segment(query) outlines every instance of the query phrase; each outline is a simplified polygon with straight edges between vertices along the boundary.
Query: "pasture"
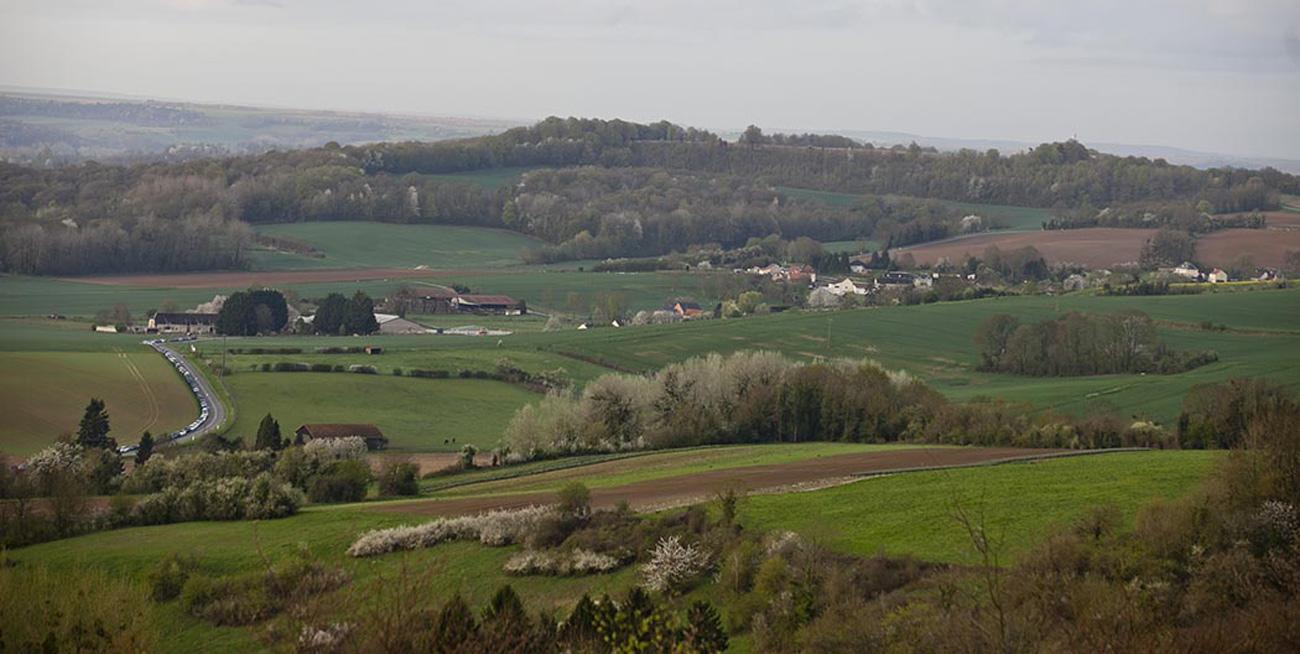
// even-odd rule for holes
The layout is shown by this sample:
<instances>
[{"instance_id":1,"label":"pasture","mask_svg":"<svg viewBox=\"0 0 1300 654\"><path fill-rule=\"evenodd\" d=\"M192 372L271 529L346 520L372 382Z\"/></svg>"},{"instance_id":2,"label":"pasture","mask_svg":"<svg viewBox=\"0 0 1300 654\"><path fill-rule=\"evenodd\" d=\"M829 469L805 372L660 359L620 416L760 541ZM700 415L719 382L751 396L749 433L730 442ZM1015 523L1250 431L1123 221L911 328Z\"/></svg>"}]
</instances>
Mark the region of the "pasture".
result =
<instances>
[{"instance_id":1,"label":"pasture","mask_svg":"<svg viewBox=\"0 0 1300 654\"><path fill-rule=\"evenodd\" d=\"M748 497L740 513L746 524L765 529L791 530L843 551L863 555L911 555L925 560L970 563L979 561L969 536L954 516L958 506L979 519L1007 563L1039 542L1052 527L1072 522L1094 506L1111 505L1119 509L1126 528L1131 528L1138 510L1155 498L1169 499L1185 495L1205 476L1221 453L1204 451L1151 451L1101 454L986 467L888 475L812 492Z\"/></svg>"},{"instance_id":2,"label":"pasture","mask_svg":"<svg viewBox=\"0 0 1300 654\"><path fill-rule=\"evenodd\" d=\"M520 250L541 246L540 241L522 234L505 230L449 225L409 225L372 222L339 221L257 225L258 234L287 238L306 243L325 255L321 258L263 250L258 253L253 262L256 270L291 270L305 268L410 268L423 265L433 269L465 269L497 268L520 264Z\"/></svg>"},{"instance_id":3,"label":"pasture","mask_svg":"<svg viewBox=\"0 0 1300 654\"><path fill-rule=\"evenodd\" d=\"M374 423L389 437L390 449L397 451L458 451L466 442L485 449L495 445L506 425L519 407L539 399L539 395L509 384L492 380L426 379L390 376L386 370L384 375L364 375L349 373L238 373L224 379L235 403L238 418L229 433L251 440L262 417L268 413L274 415L286 436L303 423Z\"/></svg>"}]
</instances>

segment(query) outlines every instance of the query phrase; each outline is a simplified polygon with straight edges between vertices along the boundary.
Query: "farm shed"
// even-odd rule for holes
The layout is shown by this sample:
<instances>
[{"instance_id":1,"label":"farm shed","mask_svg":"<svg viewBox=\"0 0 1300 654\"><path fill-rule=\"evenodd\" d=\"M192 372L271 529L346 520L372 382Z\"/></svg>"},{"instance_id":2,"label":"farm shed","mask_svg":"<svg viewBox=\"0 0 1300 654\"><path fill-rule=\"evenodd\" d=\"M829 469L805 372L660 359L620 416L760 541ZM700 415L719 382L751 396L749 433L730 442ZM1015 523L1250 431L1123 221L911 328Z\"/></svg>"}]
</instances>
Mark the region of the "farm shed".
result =
<instances>
[{"instance_id":1,"label":"farm shed","mask_svg":"<svg viewBox=\"0 0 1300 654\"><path fill-rule=\"evenodd\" d=\"M303 424L295 430L296 440L304 443L316 439L344 438L356 436L364 439L369 450L381 450L386 448L388 440L377 426L370 424L317 423L319 424Z\"/></svg>"},{"instance_id":2,"label":"farm shed","mask_svg":"<svg viewBox=\"0 0 1300 654\"><path fill-rule=\"evenodd\" d=\"M523 315L527 313L526 302L503 295L471 295L467 294L458 296L452 299L453 306L460 312L484 314Z\"/></svg>"}]
</instances>

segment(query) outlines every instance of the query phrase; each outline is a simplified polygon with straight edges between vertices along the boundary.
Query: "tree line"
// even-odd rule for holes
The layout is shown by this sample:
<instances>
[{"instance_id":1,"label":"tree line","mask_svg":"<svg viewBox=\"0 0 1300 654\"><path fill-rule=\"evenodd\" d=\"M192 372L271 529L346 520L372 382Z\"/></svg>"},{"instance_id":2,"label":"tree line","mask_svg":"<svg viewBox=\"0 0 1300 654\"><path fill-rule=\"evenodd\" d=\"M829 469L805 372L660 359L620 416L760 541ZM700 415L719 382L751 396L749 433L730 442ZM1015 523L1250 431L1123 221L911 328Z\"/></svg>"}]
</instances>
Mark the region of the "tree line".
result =
<instances>
[{"instance_id":1,"label":"tree line","mask_svg":"<svg viewBox=\"0 0 1300 654\"><path fill-rule=\"evenodd\" d=\"M980 349L980 370L1034 376L1077 376L1128 373L1153 373L1168 374L1182 372L1217 360L1217 354L1210 352L1187 353L1171 350L1159 339L1154 321L1142 311L1127 311L1117 313L1095 314L1072 312L1061 317L1034 323L1023 323L1016 317L1004 313L991 316L981 324L973 338Z\"/></svg>"},{"instance_id":2,"label":"tree line","mask_svg":"<svg viewBox=\"0 0 1300 654\"><path fill-rule=\"evenodd\" d=\"M939 153L916 147L891 150L851 146L837 139L808 135L729 143L711 133L666 122L639 124L616 120L549 118L535 125L484 137L429 143L391 143L343 147L333 143L313 149L173 163L156 162L125 166L89 163L46 170L0 163L0 269L33 274L193 270L240 268L253 238L247 224L340 219L507 227L542 236L555 248L546 257L658 254L696 243L745 238L775 233L790 238L804 235L825 240L882 236L894 246L949 236L953 227L944 210L882 197L903 196L1068 209L1141 203L1189 203L1212 212L1259 210L1274 206L1278 192L1300 192L1299 179L1273 170L1197 169L1156 160L1099 154L1075 142L1044 144L1030 152L1005 156L996 151ZM523 188L486 188L440 174L504 167L594 168L527 175ZM779 185L868 195L858 206L837 209L804 206L772 195ZM554 221L552 203L580 212L567 220ZM628 193L615 189L616 183L633 183ZM635 235L636 215L640 214L642 234Z\"/></svg>"}]
</instances>

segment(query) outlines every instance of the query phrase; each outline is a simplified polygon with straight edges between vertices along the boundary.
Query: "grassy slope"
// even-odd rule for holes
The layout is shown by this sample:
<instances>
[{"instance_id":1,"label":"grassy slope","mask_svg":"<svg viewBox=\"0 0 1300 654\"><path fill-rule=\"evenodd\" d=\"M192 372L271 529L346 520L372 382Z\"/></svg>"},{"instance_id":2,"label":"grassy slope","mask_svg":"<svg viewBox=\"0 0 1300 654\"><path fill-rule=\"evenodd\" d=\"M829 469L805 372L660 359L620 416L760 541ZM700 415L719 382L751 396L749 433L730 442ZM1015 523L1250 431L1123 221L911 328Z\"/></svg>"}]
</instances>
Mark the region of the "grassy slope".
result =
<instances>
[{"instance_id":1,"label":"grassy slope","mask_svg":"<svg viewBox=\"0 0 1300 654\"><path fill-rule=\"evenodd\" d=\"M1090 507L1105 504L1117 506L1130 526L1137 510L1153 498L1180 497L1202 479L1220 453L1199 451L1155 451L1135 453L1114 453L981 468L923 472L869 479L820 491L748 498L740 514L747 523L770 529L787 529L818 539L835 548L859 554L910 554L924 559L970 563L976 560L966 533L953 517L958 502L972 515L983 515L987 532L1002 542L1005 555L1019 554L1038 542L1052 526L1074 520Z\"/></svg>"},{"instance_id":2,"label":"grassy slope","mask_svg":"<svg viewBox=\"0 0 1300 654\"><path fill-rule=\"evenodd\" d=\"M848 551L906 553L937 560L968 561L966 542L948 517L954 496L983 507L989 525L1006 539L1008 553L1020 552L1032 544L1048 525L1071 518L1099 502L1115 501L1130 519L1136 508L1151 497L1183 494L1204 473L1217 454L1201 452L1146 452L1079 457L1038 463L897 475L814 492L747 498L741 508L741 521L754 527L794 529ZM481 605L500 584L511 583L531 606L568 607L583 592L619 591L634 582L635 570L584 578L504 577L499 569L514 548L495 549L463 543L357 561L342 555L354 538L365 530L411 522L401 515L346 508L312 508L293 518L272 521L190 523L112 531L20 549L7 554L21 565L44 565L63 572L90 566L141 580L155 560L175 551L198 556L209 573L221 574L259 569L264 556L275 561L303 546L330 563L348 568L359 587L394 580L405 567L409 574L427 574L424 593L431 603L441 602L453 592L461 592L472 604ZM172 604L150 608L166 632L165 651L257 651L256 629L215 628L187 616ZM808 445L780 450L774 447L772 456L800 455ZM721 458L748 448L719 448ZM678 459L676 469L689 475L690 463ZM656 457L699 454L694 451L648 455ZM522 487L535 481L526 477L516 481Z\"/></svg>"},{"instance_id":3,"label":"grassy slope","mask_svg":"<svg viewBox=\"0 0 1300 654\"><path fill-rule=\"evenodd\" d=\"M178 429L197 417L198 408L189 390L168 362L131 336L92 333L85 324L62 321L0 319L0 452L26 456L52 443L61 433L74 432L89 397L105 399L111 418L112 434L120 443L134 443L145 428L157 433Z\"/></svg>"},{"instance_id":4,"label":"grassy slope","mask_svg":"<svg viewBox=\"0 0 1300 654\"><path fill-rule=\"evenodd\" d=\"M979 215L988 220L992 220L998 229L1021 230L1036 230L1041 228L1041 223L1051 218L1051 209L1042 208L984 204L934 199L934 201L967 213ZM821 191L788 187L781 187L780 190L788 196L796 199L823 203L838 206L852 206L860 200L862 195L858 194Z\"/></svg>"},{"instance_id":5,"label":"grassy slope","mask_svg":"<svg viewBox=\"0 0 1300 654\"><path fill-rule=\"evenodd\" d=\"M481 447L494 445L519 406L538 400L539 395L506 383L486 380L442 380L342 373L239 373L225 379L240 413L231 433L251 440L262 417L269 412L275 416L285 433L291 433L299 424L316 422L373 423L382 429L394 450L423 451L453 451L470 442ZM443 440L455 437L457 442L444 445Z\"/></svg>"},{"instance_id":6,"label":"grassy slope","mask_svg":"<svg viewBox=\"0 0 1300 654\"><path fill-rule=\"evenodd\" d=\"M259 225L256 229L261 234L291 238L308 243L326 254L324 259L262 251L255 262L255 268L262 270L288 270L305 268L360 268L393 267L407 268L424 265L434 269L463 269L496 268L520 264L519 251L540 245L540 241L516 232L473 227L438 225L406 225L371 222L340 221Z\"/></svg>"},{"instance_id":7,"label":"grassy slope","mask_svg":"<svg viewBox=\"0 0 1300 654\"><path fill-rule=\"evenodd\" d=\"M793 313L734 321L703 321L682 325L644 327L639 329L552 335L545 345L558 351L577 351L635 369L656 369L669 362L714 351L728 352L743 349L770 349L806 359L819 356L868 357L920 375L955 397L966 398L983 393L1038 402L1073 412L1102 397L1123 411L1169 421L1176 414L1181 398L1192 384L1242 376L1266 376L1295 387L1300 385L1300 333L1209 332L1196 329L1162 329L1171 346L1188 349L1213 349L1219 352L1220 362L1178 375L1117 375L1100 377L1034 379L974 372L978 352L971 338L980 323L992 314L1009 313L1026 320L1041 320L1069 310L1104 311L1142 309L1158 320L1195 324L1204 319L1245 330L1295 330L1294 315L1300 315L1300 289L1149 298L1122 298L1081 295L1006 298L905 307L876 308L834 313ZM524 336L516 344L527 344L532 337Z\"/></svg>"},{"instance_id":8,"label":"grassy slope","mask_svg":"<svg viewBox=\"0 0 1300 654\"><path fill-rule=\"evenodd\" d=\"M773 444L694 448L654 453L572 469L541 473L524 478L474 484L439 493L440 496L484 495L525 492L556 491L576 478L591 488L613 487L643 481L690 475L714 470L787 463L844 454L924 447L907 444L864 444L811 442L797 445Z\"/></svg>"}]
</instances>

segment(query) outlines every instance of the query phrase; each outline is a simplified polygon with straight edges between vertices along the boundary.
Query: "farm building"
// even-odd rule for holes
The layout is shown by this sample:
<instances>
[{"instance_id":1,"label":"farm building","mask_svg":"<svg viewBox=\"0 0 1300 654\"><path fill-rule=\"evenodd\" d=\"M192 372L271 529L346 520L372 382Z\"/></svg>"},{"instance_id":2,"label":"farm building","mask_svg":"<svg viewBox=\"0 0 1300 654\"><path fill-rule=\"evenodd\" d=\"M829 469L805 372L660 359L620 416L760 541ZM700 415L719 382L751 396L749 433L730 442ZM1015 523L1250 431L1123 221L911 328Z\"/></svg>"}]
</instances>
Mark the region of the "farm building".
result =
<instances>
[{"instance_id":1,"label":"farm building","mask_svg":"<svg viewBox=\"0 0 1300 654\"><path fill-rule=\"evenodd\" d=\"M1192 280L1196 280L1200 278L1200 270L1193 264L1186 261L1171 270L1173 274Z\"/></svg>"},{"instance_id":2,"label":"farm building","mask_svg":"<svg viewBox=\"0 0 1300 654\"><path fill-rule=\"evenodd\" d=\"M527 314L526 302L503 295L479 295L463 294L452 298L451 302L456 311L460 312L482 314L495 314L512 316Z\"/></svg>"},{"instance_id":3,"label":"farm building","mask_svg":"<svg viewBox=\"0 0 1300 654\"><path fill-rule=\"evenodd\" d=\"M148 320L147 330L152 333L214 333L217 318L217 314L205 313L165 313L159 312Z\"/></svg>"},{"instance_id":4,"label":"farm building","mask_svg":"<svg viewBox=\"0 0 1300 654\"><path fill-rule=\"evenodd\" d=\"M453 290L435 289L422 289L418 292L406 292L397 294L388 299L389 310L407 313L428 314L454 313L456 309L453 304L453 299L458 296Z\"/></svg>"},{"instance_id":5,"label":"farm building","mask_svg":"<svg viewBox=\"0 0 1300 654\"><path fill-rule=\"evenodd\" d=\"M838 282L825 284L824 288L832 294L841 297L847 295L866 295L868 291L866 288L857 284L851 279L847 277Z\"/></svg>"},{"instance_id":6,"label":"farm building","mask_svg":"<svg viewBox=\"0 0 1300 654\"><path fill-rule=\"evenodd\" d=\"M379 333L401 335L434 333L431 329L396 315L388 314L374 313L376 321L379 325Z\"/></svg>"},{"instance_id":7,"label":"farm building","mask_svg":"<svg viewBox=\"0 0 1300 654\"><path fill-rule=\"evenodd\" d=\"M1214 268L1207 276L1207 280L1211 283L1221 283L1229 281L1229 277L1225 270L1218 268Z\"/></svg>"},{"instance_id":8,"label":"farm building","mask_svg":"<svg viewBox=\"0 0 1300 654\"><path fill-rule=\"evenodd\" d=\"M377 426L370 424L354 424L321 423L317 424L303 424L295 430L296 440L303 443L316 439L322 439L360 437L364 439L369 450L381 450L386 448L388 440Z\"/></svg>"}]
</instances>

